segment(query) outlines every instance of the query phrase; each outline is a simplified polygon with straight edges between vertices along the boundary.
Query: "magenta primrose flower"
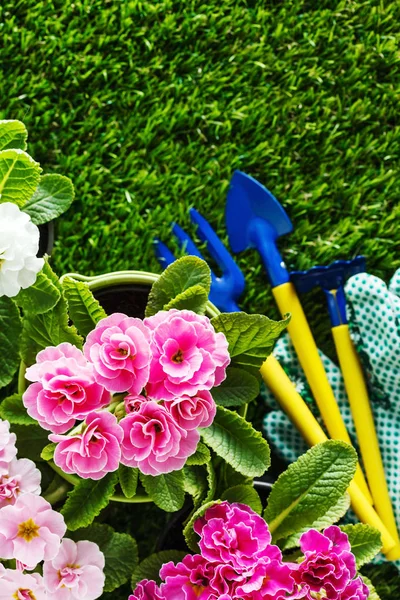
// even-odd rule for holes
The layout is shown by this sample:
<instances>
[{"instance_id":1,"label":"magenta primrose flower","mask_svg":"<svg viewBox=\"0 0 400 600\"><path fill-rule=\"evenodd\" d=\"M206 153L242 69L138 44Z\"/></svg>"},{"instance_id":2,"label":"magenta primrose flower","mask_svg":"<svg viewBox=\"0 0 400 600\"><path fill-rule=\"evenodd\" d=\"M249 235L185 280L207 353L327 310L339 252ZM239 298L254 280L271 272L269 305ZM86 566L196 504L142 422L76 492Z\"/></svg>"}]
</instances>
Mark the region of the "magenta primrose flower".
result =
<instances>
[{"instance_id":1,"label":"magenta primrose flower","mask_svg":"<svg viewBox=\"0 0 400 600\"><path fill-rule=\"evenodd\" d=\"M29 493L19 496L14 506L7 506L0 509L0 557L4 559L17 559L30 570L35 568L37 564L43 560L52 560L58 553L61 539L67 531L63 516L52 509L50 504L40 496Z\"/></svg>"},{"instance_id":2,"label":"magenta primrose flower","mask_svg":"<svg viewBox=\"0 0 400 600\"><path fill-rule=\"evenodd\" d=\"M10 433L10 425L8 421L0 419L0 462L9 462L15 457L17 453L17 449L15 445L16 441L16 437L15 433Z\"/></svg>"},{"instance_id":3,"label":"magenta primrose flower","mask_svg":"<svg viewBox=\"0 0 400 600\"><path fill-rule=\"evenodd\" d=\"M110 402L110 394L95 379L95 371L93 365L89 363L81 351L70 343L64 342L55 347L49 347L38 353L36 363L27 369L25 375L28 380L34 382L27 389L23 395L23 401L29 415L38 421L42 427L56 433L64 433L74 426L76 419L82 419L91 412L106 405Z\"/></svg>"},{"instance_id":4,"label":"magenta primrose flower","mask_svg":"<svg viewBox=\"0 0 400 600\"><path fill-rule=\"evenodd\" d=\"M100 597L103 591L105 579L103 571L105 564L104 556L97 544L89 541L80 541L76 543L69 539L63 538L58 554L50 561L45 561L43 567L43 580L50 597L59 600L94 600Z\"/></svg>"},{"instance_id":5,"label":"magenta primrose flower","mask_svg":"<svg viewBox=\"0 0 400 600\"><path fill-rule=\"evenodd\" d=\"M187 430L195 429L198 427L207 427L211 425L214 419L216 412L216 405L209 391L205 390L197 392L194 397L184 396L171 400L165 401L164 405L171 414L176 422L183 428Z\"/></svg>"},{"instance_id":6,"label":"magenta primrose flower","mask_svg":"<svg viewBox=\"0 0 400 600\"><path fill-rule=\"evenodd\" d=\"M106 473L118 470L121 454L121 444L124 433L113 414L106 412L93 412L86 417L82 433L70 436L66 435L50 434L49 439L57 444L54 455L54 461L65 473L76 474L85 479L90 478L96 480L101 479Z\"/></svg>"},{"instance_id":7,"label":"magenta primrose flower","mask_svg":"<svg viewBox=\"0 0 400 600\"><path fill-rule=\"evenodd\" d=\"M305 585L309 591L305 598L314 599L317 594L332 600L342 600L342 594L351 583L356 574L356 563L346 534L338 527L333 525L325 529L322 533L312 528L300 537L300 548L306 557L292 575L298 584Z\"/></svg>"},{"instance_id":8,"label":"magenta primrose flower","mask_svg":"<svg viewBox=\"0 0 400 600\"><path fill-rule=\"evenodd\" d=\"M228 350L228 343L223 333L216 333L208 317L199 315L189 310L182 310L172 309L168 311L162 311L144 320L145 325L151 329L152 333L151 343L152 355L149 382L146 387L148 395L155 399L171 400L185 396L195 396L199 390L209 390L213 387L219 385L226 377L225 371L230 361Z\"/></svg>"},{"instance_id":9,"label":"magenta primrose flower","mask_svg":"<svg viewBox=\"0 0 400 600\"><path fill-rule=\"evenodd\" d=\"M155 581L144 579L138 583L135 589L134 593L129 596L128 600L168 600L165 596L161 594L161 592Z\"/></svg>"},{"instance_id":10,"label":"magenta primrose flower","mask_svg":"<svg viewBox=\"0 0 400 600\"><path fill-rule=\"evenodd\" d=\"M181 469L184 465L188 456L195 452L200 437L197 430L188 431L179 426L168 410L163 406L154 401L148 401L141 404L136 412L132 412L122 419L119 424L123 431L123 439L121 447L122 455L121 462L127 466L139 468L142 473L152 475L157 475Z\"/></svg>"},{"instance_id":11,"label":"magenta primrose flower","mask_svg":"<svg viewBox=\"0 0 400 600\"><path fill-rule=\"evenodd\" d=\"M150 332L140 319L129 317L121 313L115 313L98 322L95 329L88 334L84 348L84 353L88 360L94 364L96 380L111 392L123 392L128 391L133 394L139 394L148 381L151 357L150 342Z\"/></svg>"},{"instance_id":12,"label":"magenta primrose flower","mask_svg":"<svg viewBox=\"0 0 400 600\"><path fill-rule=\"evenodd\" d=\"M21 571L9 569L5 569L2 573L0 571L0 600L49 600L44 585L42 577L38 573L24 574Z\"/></svg>"},{"instance_id":13,"label":"magenta primrose flower","mask_svg":"<svg viewBox=\"0 0 400 600\"><path fill-rule=\"evenodd\" d=\"M26 458L18 459L14 458L8 463L0 463L0 509L4 506L15 504L16 501L20 494L30 493L40 495L41 491L40 483L41 481L41 473L36 467L34 462Z\"/></svg>"}]
</instances>

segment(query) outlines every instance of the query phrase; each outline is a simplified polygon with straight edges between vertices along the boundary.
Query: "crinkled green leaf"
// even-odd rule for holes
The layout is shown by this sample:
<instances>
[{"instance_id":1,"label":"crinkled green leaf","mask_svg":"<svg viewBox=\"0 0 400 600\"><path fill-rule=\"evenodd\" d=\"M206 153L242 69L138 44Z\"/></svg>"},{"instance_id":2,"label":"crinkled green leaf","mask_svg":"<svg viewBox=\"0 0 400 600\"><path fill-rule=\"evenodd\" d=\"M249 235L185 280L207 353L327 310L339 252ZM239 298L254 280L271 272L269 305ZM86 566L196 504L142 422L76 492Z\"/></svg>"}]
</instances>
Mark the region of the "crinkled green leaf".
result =
<instances>
[{"instance_id":1,"label":"crinkled green leaf","mask_svg":"<svg viewBox=\"0 0 400 600\"><path fill-rule=\"evenodd\" d=\"M218 405L215 418L211 426L201 430L201 434L203 441L236 470L249 477L260 476L270 467L270 451L267 443L260 433L254 429L250 423L237 414Z\"/></svg>"},{"instance_id":2,"label":"crinkled green leaf","mask_svg":"<svg viewBox=\"0 0 400 600\"><path fill-rule=\"evenodd\" d=\"M260 389L260 385L258 380L246 370L229 366L226 372L226 379L218 386L213 388L211 392L216 404L227 407L239 406L250 402L258 396Z\"/></svg>"},{"instance_id":3,"label":"crinkled green leaf","mask_svg":"<svg viewBox=\"0 0 400 600\"><path fill-rule=\"evenodd\" d=\"M14 394L4 399L0 405L0 417L9 421L10 423L22 425L37 425L37 421L28 415L25 407L23 403L21 394Z\"/></svg>"},{"instance_id":4,"label":"crinkled green leaf","mask_svg":"<svg viewBox=\"0 0 400 600\"><path fill-rule=\"evenodd\" d=\"M198 544L199 538L198 534L194 532L193 526L196 520L204 515L207 509L215 505L220 503L220 500L207 502L201 505L201 507L194 511L191 516L189 520L186 524L183 531L186 542L188 546L193 552L198 553L199 549Z\"/></svg>"},{"instance_id":5,"label":"crinkled green leaf","mask_svg":"<svg viewBox=\"0 0 400 600\"><path fill-rule=\"evenodd\" d=\"M65 212L71 204L74 198L74 188L71 180L67 177L57 174L47 174L40 178L39 184L33 195L23 206L23 210L31 216L32 222L38 225L44 223L46 223L56 218Z\"/></svg>"},{"instance_id":6,"label":"crinkled green leaf","mask_svg":"<svg viewBox=\"0 0 400 600\"><path fill-rule=\"evenodd\" d=\"M140 474L140 476L143 486L156 505L167 512L173 512L180 509L183 506L185 493L184 490L184 480L182 471L173 471L173 472L156 476Z\"/></svg>"},{"instance_id":7,"label":"crinkled green leaf","mask_svg":"<svg viewBox=\"0 0 400 600\"><path fill-rule=\"evenodd\" d=\"M89 287L86 283L75 280L69 277L62 278L62 285L66 300L67 300L70 317L80 333L85 336L94 329L96 325L99 321L107 316L104 310L99 303L94 297Z\"/></svg>"},{"instance_id":8,"label":"crinkled green leaf","mask_svg":"<svg viewBox=\"0 0 400 600\"><path fill-rule=\"evenodd\" d=\"M95 517L99 515L100 511L107 506L118 482L118 475L115 473L109 473L99 480L83 479L69 492L68 497L61 511L69 530L73 531L91 524Z\"/></svg>"},{"instance_id":9,"label":"crinkled green leaf","mask_svg":"<svg viewBox=\"0 0 400 600\"><path fill-rule=\"evenodd\" d=\"M206 469L208 486L208 490L204 502L208 502L214 499L216 493L217 485L217 479L214 467L212 461L210 461L205 465Z\"/></svg>"},{"instance_id":10,"label":"crinkled green leaf","mask_svg":"<svg viewBox=\"0 0 400 600\"><path fill-rule=\"evenodd\" d=\"M20 359L19 358L18 347L19 339L22 329L21 321L19 311L16 305L11 298L3 296L0 299L0 388L9 384L18 368Z\"/></svg>"},{"instance_id":11,"label":"crinkled green leaf","mask_svg":"<svg viewBox=\"0 0 400 600\"><path fill-rule=\"evenodd\" d=\"M27 425L11 424L11 430L16 434L17 440L16 445L18 449L18 458L28 458L36 462L38 461L42 461L41 454L42 450L48 443L48 436L51 432L44 429L38 425Z\"/></svg>"},{"instance_id":12,"label":"crinkled green leaf","mask_svg":"<svg viewBox=\"0 0 400 600\"><path fill-rule=\"evenodd\" d=\"M0 203L11 202L16 204L21 208L27 202L34 192L39 182L41 169L38 163L33 160L27 153L22 150L16 149L0 150Z\"/></svg>"},{"instance_id":13,"label":"crinkled green leaf","mask_svg":"<svg viewBox=\"0 0 400 600\"><path fill-rule=\"evenodd\" d=\"M136 584L143 579L154 580L159 584L162 582L159 576L159 572L163 564L165 564L171 561L175 563L181 562L187 552L175 550L166 550L151 555L142 561L135 569L133 573L131 583L134 590L136 585Z\"/></svg>"},{"instance_id":14,"label":"crinkled green leaf","mask_svg":"<svg viewBox=\"0 0 400 600\"><path fill-rule=\"evenodd\" d=\"M120 464L118 471L119 482L123 493L127 498L132 498L136 494L138 479L138 469L130 467Z\"/></svg>"},{"instance_id":15,"label":"crinkled green leaf","mask_svg":"<svg viewBox=\"0 0 400 600\"><path fill-rule=\"evenodd\" d=\"M171 303L174 299L193 286L200 286L208 296L211 283L210 269L204 261L194 256L185 256L176 261L168 267L154 283L150 292L146 312L147 317L155 314Z\"/></svg>"},{"instance_id":16,"label":"crinkled green leaf","mask_svg":"<svg viewBox=\"0 0 400 600\"><path fill-rule=\"evenodd\" d=\"M189 456L186 462L186 465L203 465L207 463L211 460L211 455L209 449L201 442L199 442L196 451L193 455Z\"/></svg>"},{"instance_id":17,"label":"crinkled green leaf","mask_svg":"<svg viewBox=\"0 0 400 600\"><path fill-rule=\"evenodd\" d=\"M231 503L235 502L240 503L247 505L251 508L258 514L262 514L262 504L259 495L252 485L246 485L242 484L229 488L223 492L221 496L221 500L226 500Z\"/></svg>"},{"instance_id":18,"label":"crinkled green leaf","mask_svg":"<svg viewBox=\"0 0 400 600\"><path fill-rule=\"evenodd\" d=\"M35 282L33 285L26 289L21 290L15 299L17 303L23 310L25 314L32 315L44 313L53 308L59 300L61 295L57 288L42 270L38 274Z\"/></svg>"},{"instance_id":19,"label":"crinkled green leaf","mask_svg":"<svg viewBox=\"0 0 400 600\"><path fill-rule=\"evenodd\" d=\"M194 505L197 508L201 504L203 499L206 497L209 487L206 470L203 466L194 465L190 466L185 466L183 470L184 480L184 490L192 496Z\"/></svg>"},{"instance_id":20,"label":"crinkled green leaf","mask_svg":"<svg viewBox=\"0 0 400 600\"><path fill-rule=\"evenodd\" d=\"M111 526L104 524L95 523L87 527L79 530L72 535L74 541L84 540L88 540L97 544L104 555L105 559L105 583L104 592L111 592L118 588L129 580L133 571L137 568L138 562L138 551L135 539L126 533L117 533Z\"/></svg>"},{"instance_id":21,"label":"crinkled green leaf","mask_svg":"<svg viewBox=\"0 0 400 600\"><path fill-rule=\"evenodd\" d=\"M351 551L355 555L357 567L359 569L365 564L369 562L378 554L382 547L381 535L378 530L367 524L358 523L354 525L348 524L340 527L348 536L351 547Z\"/></svg>"},{"instance_id":22,"label":"crinkled green leaf","mask_svg":"<svg viewBox=\"0 0 400 600\"><path fill-rule=\"evenodd\" d=\"M16 120L0 120L0 151L10 149L17 149L26 150L27 145L26 142L28 134L24 124L20 121Z\"/></svg>"},{"instance_id":23,"label":"crinkled green leaf","mask_svg":"<svg viewBox=\"0 0 400 600\"><path fill-rule=\"evenodd\" d=\"M194 285L179 294L164 306L164 310L169 310L173 308L180 310L186 309L201 314L205 313L208 300L208 292L200 285Z\"/></svg>"},{"instance_id":24,"label":"crinkled green leaf","mask_svg":"<svg viewBox=\"0 0 400 600\"><path fill-rule=\"evenodd\" d=\"M311 527L314 522L325 514L331 507L335 506L346 491L355 473L357 462L357 455L354 449L344 442L336 440L329 440L313 447L296 461L289 466L285 472L281 474L273 486L264 515L275 541L299 532L306 527Z\"/></svg>"},{"instance_id":25,"label":"crinkled green leaf","mask_svg":"<svg viewBox=\"0 0 400 600\"><path fill-rule=\"evenodd\" d=\"M315 520L310 527L305 527L294 535L290 535L285 539L279 541L279 547L283 550L294 548L299 546L299 540L302 534L306 532L311 527L318 530L321 530L335 523L345 515L350 505L350 498L347 492L339 499L337 503L333 506L321 517Z\"/></svg>"},{"instance_id":26,"label":"crinkled green leaf","mask_svg":"<svg viewBox=\"0 0 400 600\"><path fill-rule=\"evenodd\" d=\"M248 364L259 367L271 352L276 340L288 324L290 318L288 317L281 321L274 321L262 315L249 315L243 312L238 313L222 313L212 319L212 323L216 331L220 331L224 333L229 343L229 351L230 355L233 360L233 365Z\"/></svg>"},{"instance_id":27,"label":"crinkled green leaf","mask_svg":"<svg viewBox=\"0 0 400 600\"><path fill-rule=\"evenodd\" d=\"M57 444L53 443L50 443L44 447L41 453L41 457L46 461L49 461L53 459L54 454Z\"/></svg>"}]
</instances>

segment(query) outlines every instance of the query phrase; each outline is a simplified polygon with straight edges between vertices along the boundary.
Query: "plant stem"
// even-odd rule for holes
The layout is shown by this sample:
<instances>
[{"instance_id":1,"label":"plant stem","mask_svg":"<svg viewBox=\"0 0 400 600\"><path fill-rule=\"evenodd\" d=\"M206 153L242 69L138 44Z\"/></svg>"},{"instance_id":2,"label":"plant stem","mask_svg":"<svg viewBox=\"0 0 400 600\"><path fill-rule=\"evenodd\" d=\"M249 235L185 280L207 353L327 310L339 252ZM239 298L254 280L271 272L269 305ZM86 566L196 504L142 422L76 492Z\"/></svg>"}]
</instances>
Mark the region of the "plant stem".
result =
<instances>
[{"instance_id":1,"label":"plant stem","mask_svg":"<svg viewBox=\"0 0 400 600\"><path fill-rule=\"evenodd\" d=\"M53 505L62 500L66 497L69 490L70 489L67 482L65 480L57 489L52 492L48 494L43 495L44 498L52 505Z\"/></svg>"}]
</instances>

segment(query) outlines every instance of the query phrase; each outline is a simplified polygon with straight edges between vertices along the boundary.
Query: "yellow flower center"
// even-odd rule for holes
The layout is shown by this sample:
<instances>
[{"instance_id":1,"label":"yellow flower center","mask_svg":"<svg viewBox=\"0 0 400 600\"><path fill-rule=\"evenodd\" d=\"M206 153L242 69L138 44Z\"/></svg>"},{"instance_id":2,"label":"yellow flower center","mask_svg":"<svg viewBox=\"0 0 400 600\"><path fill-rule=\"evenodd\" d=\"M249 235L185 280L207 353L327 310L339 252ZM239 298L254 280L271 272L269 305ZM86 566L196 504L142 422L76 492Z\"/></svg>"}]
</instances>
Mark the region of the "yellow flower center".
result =
<instances>
[{"instance_id":1,"label":"yellow flower center","mask_svg":"<svg viewBox=\"0 0 400 600\"><path fill-rule=\"evenodd\" d=\"M175 363L179 364L183 362L183 355L182 350L178 349L178 350L172 357L172 361Z\"/></svg>"},{"instance_id":2,"label":"yellow flower center","mask_svg":"<svg viewBox=\"0 0 400 600\"><path fill-rule=\"evenodd\" d=\"M31 518L24 522L19 524L18 528L18 532L17 536L23 538L26 542L31 542L35 538L40 536L38 532L40 528Z\"/></svg>"}]
</instances>

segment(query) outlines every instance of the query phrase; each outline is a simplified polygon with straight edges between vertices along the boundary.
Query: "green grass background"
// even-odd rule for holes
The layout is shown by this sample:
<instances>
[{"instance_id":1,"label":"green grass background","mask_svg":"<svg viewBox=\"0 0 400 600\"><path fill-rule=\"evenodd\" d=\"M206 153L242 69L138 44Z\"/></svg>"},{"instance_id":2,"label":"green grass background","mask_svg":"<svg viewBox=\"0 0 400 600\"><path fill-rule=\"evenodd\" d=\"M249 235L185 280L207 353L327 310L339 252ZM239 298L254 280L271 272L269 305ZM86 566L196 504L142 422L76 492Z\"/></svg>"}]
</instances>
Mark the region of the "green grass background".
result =
<instances>
[{"instance_id":1,"label":"green grass background","mask_svg":"<svg viewBox=\"0 0 400 600\"><path fill-rule=\"evenodd\" d=\"M258 178L281 200L295 226L294 233L279 242L289 268L301 269L362 253L368 257L369 271L387 279L400 264L399 144L400 140L399 111L400 58L399 39L400 3L395 1L281 0L138 1L134 0L3 0L0 5L0 118L23 120L30 132L29 151L45 170L71 176L76 188L76 202L57 225L53 263L58 273L75 270L89 275L120 269L160 270L151 249L154 234L170 241L169 226L174 219L192 231L187 212L194 205L206 216L225 241L224 202L231 175L237 167ZM243 305L250 310L277 316L257 252L251 249L238 258L248 280ZM310 294L305 305L321 346L329 350L328 327L321 294Z\"/></svg>"}]
</instances>

